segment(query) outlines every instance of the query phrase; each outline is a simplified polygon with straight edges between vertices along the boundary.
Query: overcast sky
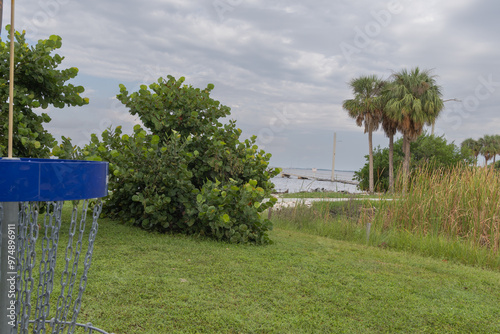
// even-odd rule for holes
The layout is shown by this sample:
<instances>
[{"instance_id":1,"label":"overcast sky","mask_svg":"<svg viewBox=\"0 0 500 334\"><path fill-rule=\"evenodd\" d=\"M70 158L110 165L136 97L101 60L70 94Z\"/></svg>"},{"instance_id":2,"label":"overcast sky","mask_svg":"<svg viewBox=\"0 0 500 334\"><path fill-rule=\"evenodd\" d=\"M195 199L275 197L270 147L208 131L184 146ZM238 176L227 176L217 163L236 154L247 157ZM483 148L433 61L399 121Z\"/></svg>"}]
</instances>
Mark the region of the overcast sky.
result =
<instances>
[{"instance_id":1,"label":"overcast sky","mask_svg":"<svg viewBox=\"0 0 500 334\"><path fill-rule=\"evenodd\" d=\"M456 98L463 102L448 102L436 124L436 133L457 144L469 136L477 139L486 134L500 134L500 42L500 2L489 0L394 1L312 0L156 0L130 1L25 0L16 2L16 30L26 30L29 43L54 34L62 36L63 46L59 54L66 57L61 67L76 67L80 70L76 83L84 86L91 103L81 108L48 109L53 120L47 127L59 141L61 135L69 136L79 146L89 141L91 133L100 133L109 126L122 125L127 132L138 122L115 98L120 83L125 84L130 92L137 90L140 84L148 84L168 75L186 77L186 83L203 89L209 83L216 85L211 96L232 109L231 117L243 131L244 138L257 134L259 146L273 154L272 164L282 167L332 168L333 132L337 134L336 170L358 170L364 163L368 148L368 138L342 108L342 101L353 97L348 82L354 77L373 74L385 78L404 68L432 69L442 87L445 99ZM379 131L374 134L374 145L388 146L388 139ZM3 26L10 23L10 1L4 1ZM7 33L2 28L2 40Z\"/></svg>"}]
</instances>

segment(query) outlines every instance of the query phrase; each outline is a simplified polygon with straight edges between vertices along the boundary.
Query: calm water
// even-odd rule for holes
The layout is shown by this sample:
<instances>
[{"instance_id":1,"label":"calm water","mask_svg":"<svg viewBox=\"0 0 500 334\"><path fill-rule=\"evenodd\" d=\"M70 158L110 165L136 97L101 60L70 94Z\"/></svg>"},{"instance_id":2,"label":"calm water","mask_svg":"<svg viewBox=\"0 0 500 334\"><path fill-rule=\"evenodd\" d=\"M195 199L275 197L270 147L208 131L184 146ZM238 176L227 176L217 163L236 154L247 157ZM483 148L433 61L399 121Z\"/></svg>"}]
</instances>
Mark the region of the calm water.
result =
<instances>
[{"instance_id":1,"label":"calm water","mask_svg":"<svg viewBox=\"0 0 500 334\"><path fill-rule=\"evenodd\" d=\"M290 193L304 191L312 191L318 189L323 189L329 191L346 191L350 193L358 193L360 192L355 185L343 184L344 183L322 181L298 179L295 175L288 178L282 178L280 174L271 180L275 185L276 191L281 192L288 190ZM312 169L300 169L284 168L282 172L306 176L314 176L329 179L331 178L331 170L318 169L315 173ZM335 171L335 178L345 180L351 181L355 173L351 171Z\"/></svg>"}]
</instances>

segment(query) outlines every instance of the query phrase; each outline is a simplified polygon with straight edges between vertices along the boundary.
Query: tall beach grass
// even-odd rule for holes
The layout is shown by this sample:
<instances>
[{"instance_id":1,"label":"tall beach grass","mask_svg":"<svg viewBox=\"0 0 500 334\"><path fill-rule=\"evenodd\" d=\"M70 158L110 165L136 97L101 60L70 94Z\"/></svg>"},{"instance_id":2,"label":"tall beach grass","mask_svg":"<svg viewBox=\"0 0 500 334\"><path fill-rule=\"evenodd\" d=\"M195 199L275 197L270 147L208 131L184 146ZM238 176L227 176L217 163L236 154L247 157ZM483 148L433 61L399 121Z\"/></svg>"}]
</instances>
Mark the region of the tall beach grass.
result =
<instances>
[{"instance_id":1,"label":"tall beach grass","mask_svg":"<svg viewBox=\"0 0 500 334\"><path fill-rule=\"evenodd\" d=\"M457 249L469 248L469 257L482 257L481 263L487 262L492 266L497 266L500 262L500 175L496 170L459 165L451 169L432 169L428 167L423 167L415 171L406 181L402 176L398 176L397 189L405 189L404 182L408 182L406 190L395 197L394 201L385 202L375 216L374 226L378 232L394 231L400 234L407 234L421 240L440 240L439 245L447 242ZM467 256L462 249L460 256Z\"/></svg>"},{"instance_id":2,"label":"tall beach grass","mask_svg":"<svg viewBox=\"0 0 500 334\"><path fill-rule=\"evenodd\" d=\"M378 214L378 222L385 225L408 231L414 234L433 235L464 240L476 247L485 247L498 254L500 243L500 173L488 168L471 168L467 166L458 166L450 170L421 168L410 177L408 191L404 192L396 201L387 203L387 212ZM400 176L398 181L400 189L404 181Z\"/></svg>"},{"instance_id":3,"label":"tall beach grass","mask_svg":"<svg viewBox=\"0 0 500 334\"><path fill-rule=\"evenodd\" d=\"M413 173L407 182L406 190L403 194L404 180L400 175L397 181L397 191L391 198L383 197L379 201L361 200L354 198L346 202L317 202L310 208L299 204L294 208L273 212L273 222L277 228L294 229L335 239L410 252L454 262L500 270L500 174L494 170L465 166L458 166L452 169L434 169L423 167ZM368 238L367 222L371 224Z\"/></svg>"}]
</instances>

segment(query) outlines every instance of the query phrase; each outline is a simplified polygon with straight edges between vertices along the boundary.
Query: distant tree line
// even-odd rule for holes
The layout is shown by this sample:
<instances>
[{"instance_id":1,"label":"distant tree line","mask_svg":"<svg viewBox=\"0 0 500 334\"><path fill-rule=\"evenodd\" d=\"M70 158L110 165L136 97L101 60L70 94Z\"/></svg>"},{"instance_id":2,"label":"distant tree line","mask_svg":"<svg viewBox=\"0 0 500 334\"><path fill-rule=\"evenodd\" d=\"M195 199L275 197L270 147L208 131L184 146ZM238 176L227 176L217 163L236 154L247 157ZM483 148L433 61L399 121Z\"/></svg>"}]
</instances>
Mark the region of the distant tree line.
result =
<instances>
[{"instance_id":1,"label":"distant tree line","mask_svg":"<svg viewBox=\"0 0 500 334\"><path fill-rule=\"evenodd\" d=\"M500 135L485 135L485 136L476 140L472 138L468 138L464 140L461 144L462 148L466 149L470 155L474 157L474 162L477 167L478 160L478 156L481 155L485 158L485 167L492 158L493 161L493 165L496 166L496 155L500 155Z\"/></svg>"},{"instance_id":2,"label":"distant tree line","mask_svg":"<svg viewBox=\"0 0 500 334\"><path fill-rule=\"evenodd\" d=\"M451 168L459 163L474 164L474 158L468 149L448 142L443 136L435 136L425 132L410 144L411 150L410 169L415 170L424 165L434 169L439 168L444 169ZM389 189L389 148L376 147L373 152L374 180L374 185L375 191L384 192ZM369 190L369 165L368 161L360 170L355 172L354 178L359 181L359 188L365 190ZM394 166L401 166L404 159L403 146L403 138L395 141L393 148L394 156Z\"/></svg>"}]
</instances>

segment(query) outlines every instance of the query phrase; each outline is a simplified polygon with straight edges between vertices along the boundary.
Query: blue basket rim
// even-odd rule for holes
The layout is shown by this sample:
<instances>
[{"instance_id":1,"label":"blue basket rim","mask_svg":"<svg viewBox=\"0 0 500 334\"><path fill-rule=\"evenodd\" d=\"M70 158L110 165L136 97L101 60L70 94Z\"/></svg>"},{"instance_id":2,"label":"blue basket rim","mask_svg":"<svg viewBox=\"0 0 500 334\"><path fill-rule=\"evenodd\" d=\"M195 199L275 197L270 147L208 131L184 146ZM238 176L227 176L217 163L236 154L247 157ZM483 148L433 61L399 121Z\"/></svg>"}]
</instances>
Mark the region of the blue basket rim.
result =
<instances>
[{"instance_id":1,"label":"blue basket rim","mask_svg":"<svg viewBox=\"0 0 500 334\"><path fill-rule=\"evenodd\" d=\"M107 196L108 174L108 162L79 160L24 158L10 158L0 157L0 202L41 201L59 201L98 198Z\"/></svg>"}]
</instances>

